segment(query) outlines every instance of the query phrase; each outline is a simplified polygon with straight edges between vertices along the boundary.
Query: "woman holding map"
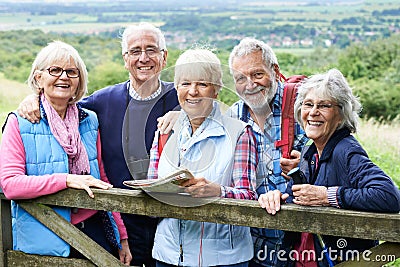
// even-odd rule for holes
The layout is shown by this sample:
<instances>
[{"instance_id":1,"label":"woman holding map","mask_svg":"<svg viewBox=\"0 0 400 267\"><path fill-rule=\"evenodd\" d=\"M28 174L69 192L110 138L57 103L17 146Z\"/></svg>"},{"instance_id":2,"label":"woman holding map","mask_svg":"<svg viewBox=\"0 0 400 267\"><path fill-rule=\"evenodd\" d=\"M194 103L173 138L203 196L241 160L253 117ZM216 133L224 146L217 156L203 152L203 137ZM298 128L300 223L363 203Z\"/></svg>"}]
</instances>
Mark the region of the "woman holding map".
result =
<instances>
[{"instance_id":1,"label":"woman holding map","mask_svg":"<svg viewBox=\"0 0 400 267\"><path fill-rule=\"evenodd\" d=\"M196 202L192 200L223 198L248 199L256 199L255 187L256 155L255 138L249 127L240 121L222 115L216 98L222 86L222 69L220 61L215 54L206 49L197 48L188 50L181 55L176 62L174 82L177 90L179 103L182 108L179 118L161 154L158 148L159 144L157 133L151 151L148 178L156 179L164 177L177 170L184 168L189 170L195 177L184 181L180 184L188 196L179 198L175 202L170 200L165 202L173 205L182 206L201 205L204 201ZM249 261L253 256L253 247L249 227L226 225L169 218L164 218L158 224L153 251L153 256L157 261L157 266L247 266Z\"/></svg>"}]
</instances>

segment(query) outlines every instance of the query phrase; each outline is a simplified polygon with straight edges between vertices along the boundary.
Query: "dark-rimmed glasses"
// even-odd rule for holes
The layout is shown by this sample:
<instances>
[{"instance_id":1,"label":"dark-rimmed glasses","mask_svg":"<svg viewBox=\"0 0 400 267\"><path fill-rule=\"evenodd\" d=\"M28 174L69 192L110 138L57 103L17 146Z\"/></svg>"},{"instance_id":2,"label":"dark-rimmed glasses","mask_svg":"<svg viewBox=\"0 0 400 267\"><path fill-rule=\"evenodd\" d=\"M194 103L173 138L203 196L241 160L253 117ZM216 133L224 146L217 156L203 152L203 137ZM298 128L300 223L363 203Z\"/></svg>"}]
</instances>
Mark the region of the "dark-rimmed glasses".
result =
<instances>
[{"instance_id":1,"label":"dark-rimmed glasses","mask_svg":"<svg viewBox=\"0 0 400 267\"><path fill-rule=\"evenodd\" d=\"M148 48L144 50L138 49L131 49L124 53L126 54L130 57L134 59L138 59L142 54L143 52L148 56L146 57L152 58L156 57L160 53L164 51L164 49L152 48Z\"/></svg>"},{"instance_id":2,"label":"dark-rimmed glasses","mask_svg":"<svg viewBox=\"0 0 400 267\"><path fill-rule=\"evenodd\" d=\"M80 76L80 72L79 69L75 68L64 69L60 67L56 66L52 66L46 69L51 76L58 77L62 76L63 72L65 72L68 78L77 78Z\"/></svg>"}]
</instances>

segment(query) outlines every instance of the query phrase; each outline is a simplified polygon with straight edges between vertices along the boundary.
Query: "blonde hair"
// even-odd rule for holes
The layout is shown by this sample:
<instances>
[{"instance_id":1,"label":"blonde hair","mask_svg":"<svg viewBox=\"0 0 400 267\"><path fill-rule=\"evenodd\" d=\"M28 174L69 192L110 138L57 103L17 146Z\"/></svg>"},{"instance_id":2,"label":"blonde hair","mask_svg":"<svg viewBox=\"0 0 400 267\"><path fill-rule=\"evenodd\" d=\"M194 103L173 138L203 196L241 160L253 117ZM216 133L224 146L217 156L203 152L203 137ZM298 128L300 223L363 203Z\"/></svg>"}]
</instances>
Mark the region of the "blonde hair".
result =
<instances>
[{"instance_id":1,"label":"blonde hair","mask_svg":"<svg viewBox=\"0 0 400 267\"><path fill-rule=\"evenodd\" d=\"M55 62L60 61L71 62L73 61L76 66L79 70L80 74L79 79L79 83L77 89L75 93L75 97L69 101L70 104L75 103L81 99L87 92L88 75L85 63L84 62L75 48L72 47L72 46L61 41L53 41L43 48L37 55L32 65L31 71L28 80L28 84L31 89L37 94L41 93L43 89L39 85L36 79L37 72L45 71L45 69Z\"/></svg>"},{"instance_id":2,"label":"blonde hair","mask_svg":"<svg viewBox=\"0 0 400 267\"><path fill-rule=\"evenodd\" d=\"M182 79L196 80L200 81L204 81L213 84L216 94L219 92L223 85L222 78L223 73L222 70L221 63L217 56L213 52L208 49L202 48L192 48L194 49L189 49L180 55L176 62L175 68L174 83L176 89Z\"/></svg>"}]
</instances>

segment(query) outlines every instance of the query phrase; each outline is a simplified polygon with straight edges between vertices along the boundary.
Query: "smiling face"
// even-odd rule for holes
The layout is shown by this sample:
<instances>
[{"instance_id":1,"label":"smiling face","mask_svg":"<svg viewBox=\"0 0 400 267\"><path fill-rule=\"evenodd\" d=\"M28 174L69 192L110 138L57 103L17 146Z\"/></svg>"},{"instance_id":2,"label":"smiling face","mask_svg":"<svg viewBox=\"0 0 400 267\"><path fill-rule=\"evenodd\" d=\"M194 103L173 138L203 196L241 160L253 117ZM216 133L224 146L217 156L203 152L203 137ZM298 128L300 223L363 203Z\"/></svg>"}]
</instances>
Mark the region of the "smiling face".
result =
<instances>
[{"instance_id":1,"label":"smiling face","mask_svg":"<svg viewBox=\"0 0 400 267\"><path fill-rule=\"evenodd\" d=\"M342 120L340 108L334 101L330 100L323 99L315 93L315 90L310 90L305 97L303 101L303 105L301 107L301 117L303 129L305 130L307 137L313 140L317 148L320 155L322 154L323 149L330 138L336 130L340 124ZM319 104L320 108L315 104Z\"/></svg>"},{"instance_id":2,"label":"smiling face","mask_svg":"<svg viewBox=\"0 0 400 267\"><path fill-rule=\"evenodd\" d=\"M38 72L35 77L38 84L42 89L43 87L43 92L47 100L53 105L64 106L66 107L71 98L75 96L79 83L79 77L73 78L68 77L66 71L61 72L63 73L58 77L50 75L47 68L54 66L62 68L63 70L72 69L78 69L72 59L66 62L60 60L54 62L45 68L45 70Z\"/></svg>"},{"instance_id":3,"label":"smiling face","mask_svg":"<svg viewBox=\"0 0 400 267\"><path fill-rule=\"evenodd\" d=\"M236 90L238 94L252 110L265 109L269 104L275 95L277 87L277 78L279 75L265 65L262 56L262 51L256 51L246 55L237 57L232 60L232 67Z\"/></svg>"},{"instance_id":4,"label":"smiling face","mask_svg":"<svg viewBox=\"0 0 400 267\"><path fill-rule=\"evenodd\" d=\"M160 51L157 35L153 32L149 30L140 30L131 33L127 40L127 46L128 50L139 50L154 49L160 52L154 57L150 58L146 53L142 52L138 58L125 54L123 56L125 64L125 68L129 71L132 85L136 90L140 88L144 83L154 76L159 74L166 64L167 56L167 51ZM154 79L154 81L158 83L158 79Z\"/></svg>"},{"instance_id":5,"label":"smiling face","mask_svg":"<svg viewBox=\"0 0 400 267\"><path fill-rule=\"evenodd\" d=\"M178 99L179 103L181 107L187 114L190 120L196 120L201 123L207 116L211 113L213 105L212 106L213 100L217 98L217 93L215 89L213 84L205 81L192 81L188 79L182 79L177 87Z\"/></svg>"}]
</instances>

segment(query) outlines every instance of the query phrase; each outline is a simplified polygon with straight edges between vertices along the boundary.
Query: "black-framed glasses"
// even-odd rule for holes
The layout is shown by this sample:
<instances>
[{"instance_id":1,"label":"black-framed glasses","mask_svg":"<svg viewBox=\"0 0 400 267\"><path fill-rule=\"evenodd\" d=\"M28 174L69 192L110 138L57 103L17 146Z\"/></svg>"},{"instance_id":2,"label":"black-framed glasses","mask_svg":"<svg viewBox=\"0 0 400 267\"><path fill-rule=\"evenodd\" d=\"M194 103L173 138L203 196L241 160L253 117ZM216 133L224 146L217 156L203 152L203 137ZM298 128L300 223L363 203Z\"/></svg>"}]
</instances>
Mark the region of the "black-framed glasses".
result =
<instances>
[{"instance_id":1,"label":"black-framed glasses","mask_svg":"<svg viewBox=\"0 0 400 267\"><path fill-rule=\"evenodd\" d=\"M138 59L142 54L144 52L149 58L153 58L160 54L161 52L165 51L164 49L152 48L148 48L144 50L138 49L132 49L128 50L125 54L134 59Z\"/></svg>"},{"instance_id":2,"label":"black-framed glasses","mask_svg":"<svg viewBox=\"0 0 400 267\"><path fill-rule=\"evenodd\" d=\"M315 103L308 101L301 103L303 110L304 110L308 111L314 108L315 105L317 109L318 110L324 112L329 110L330 109L335 106L337 106L341 108L341 106L336 104L330 103L323 103L325 102L319 103Z\"/></svg>"},{"instance_id":3,"label":"black-framed glasses","mask_svg":"<svg viewBox=\"0 0 400 267\"><path fill-rule=\"evenodd\" d=\"M65 72L68 78L77 78L80 76L80 72L79 69L75 68L64 69L60 67L56 66L52 66L46 69L51 76L58 77L62 76L63 72Z\"/></svg>"}]
</instances>

